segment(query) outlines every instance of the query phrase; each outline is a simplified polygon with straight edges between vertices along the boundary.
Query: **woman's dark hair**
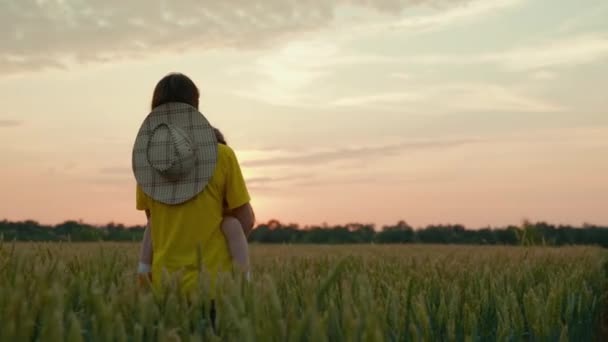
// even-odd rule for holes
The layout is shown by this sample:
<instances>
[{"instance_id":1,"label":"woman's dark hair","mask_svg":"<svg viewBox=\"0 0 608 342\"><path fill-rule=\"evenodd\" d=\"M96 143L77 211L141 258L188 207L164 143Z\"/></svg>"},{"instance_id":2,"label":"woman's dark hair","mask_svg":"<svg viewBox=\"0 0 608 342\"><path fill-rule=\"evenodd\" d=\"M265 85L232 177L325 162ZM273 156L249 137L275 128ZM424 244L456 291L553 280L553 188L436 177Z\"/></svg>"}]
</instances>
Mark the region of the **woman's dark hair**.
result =
<instances>
[{"instance_id":1,"label":"woman's dark hair","mask_svg":"<svg viewBox=\"0 0 608 342\"><path fill-rule=\"evenodd\" d=\"M227 145L227 143L223 134L216 128L214 128L214 131L219 144L220 143L226 145Z\"/></svg>"},{"instance_id":2,"label":"woman's dark hair","mask_svg":"<svg viewBox=\"0 0 608 342\"><path fill-rule=\"evenodd\" d=\"M199 105L199 99L200 95L199 90L193 81L186 76L180 73L170 73L161 79L157 84L154 90L151 107L153 109L160 105L171 102L180 102L188 104L198 109Z\"/></svg>"},{"instance_id":3,"label":"woman's dark hair","mask_svg":"<svg viewBox=\"0 0 608 342\"><path fill-rule=\"evenodd\" d=\"M157 84L154 90L151 106L152 110L160 105L171 102L180 102L188 104L198 109L199 105L199 100L200 94L198 89L192 80L186 76L180 73L171 73L161 79ZM222 133L216 128L214 128L215 135L219 143L227 145L226 141Z\"/></svg>"}]
</instances>

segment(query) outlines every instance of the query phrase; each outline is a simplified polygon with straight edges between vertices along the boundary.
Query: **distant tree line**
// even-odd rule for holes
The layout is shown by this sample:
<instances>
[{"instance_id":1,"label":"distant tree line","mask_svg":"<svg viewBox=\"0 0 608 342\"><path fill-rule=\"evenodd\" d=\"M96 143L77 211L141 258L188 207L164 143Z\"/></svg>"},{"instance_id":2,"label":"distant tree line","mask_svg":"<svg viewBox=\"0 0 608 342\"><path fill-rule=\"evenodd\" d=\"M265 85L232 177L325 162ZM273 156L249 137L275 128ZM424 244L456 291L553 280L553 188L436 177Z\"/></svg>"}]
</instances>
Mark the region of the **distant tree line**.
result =
<instances>
[{"instance_id":1,"label":"distant tree line","mask_svg":"<svg viewBox=\"0 0 608 342\"><path fill-rule=\"evenodd\" d=\"M90 241L138 241L142 239L145 226L139 226L127 227L121 224L110 223L104 226L95 226L84 223L80 221L68 221L54 226L48 225L44 225L32 220L17 222L11 222L4 220L0 222L0 239L7 241L15 240L20 241L77 241L81 242Z\"/></svg>"},{"instance_id":2,"label":"distant tree line","mask_svg":"<svg viewBox=\"0 0 608 342\"><path fill-rule=\"evenodd\" d=\"M301 227L296 224L283 224L275 219L256 227L249 236L249 241L258 243L283 244L287 243L298 244L414 243L445 244L510 245L548 245L552 246L575 245L597 245L608 248L608 228L588 224L578 227L560 225L556 226L542 222L533 223L525 220L520 226L511 226L500 228L467 229L462 225L432 225L419 229L415 229L403 221L377 229L373 224L356 223L334 226L311 226ZM128 227L121 224L110 223L103 226L94 226L78 221L69 221L56 225L43 225L31 220L19 222L10 222L4 219L0 224L0 239L10 241L141 241L145 226L134 226Z\"/></svg>"},{"instance_id":3,"label":"distant tree line","mask_svg":"<svg viewBox=\"0 0 608 342\"><path fill-rule=\"evenodd\" d=\"M394 225L384 226L377 230L373 224L362 224L358 223L329 227L307 227L301 228L295 224L282 224L274 219L265 224L258 225L249 237L250 241L265 243L297 243L330 244L375 243L413 243L446 244L505 245L547 245L552 246L575 245L597 245L608 248L608 227L602 227L588 224L578 227L560 225L556 226L542 222L533 223L525 220L521 226L511 226L500 228L467 229L462 225L430 225L420 229L415 229L402 220Z\"/></svg>"}]
</instances>

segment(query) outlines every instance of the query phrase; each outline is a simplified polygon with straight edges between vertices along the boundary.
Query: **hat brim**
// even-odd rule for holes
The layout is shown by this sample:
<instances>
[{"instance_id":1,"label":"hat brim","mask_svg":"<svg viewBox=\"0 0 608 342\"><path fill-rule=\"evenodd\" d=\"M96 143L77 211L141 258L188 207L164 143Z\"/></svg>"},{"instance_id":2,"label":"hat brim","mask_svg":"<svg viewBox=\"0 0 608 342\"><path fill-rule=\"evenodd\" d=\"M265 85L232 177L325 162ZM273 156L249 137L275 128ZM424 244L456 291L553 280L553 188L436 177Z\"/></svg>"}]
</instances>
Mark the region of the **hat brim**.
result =
<instances>
[{"instance_id":1,"label":"hat brim","mask_svg":"<svg viewBox=\"0 0 608 342\"><path fill-rule=\"evenodd\" d=\"M205 189L214 173L217 161L217 139L213 129L209 122L196 108L184 103L168 103L157 107L148 115L142 124L135 140L132 156L132 167L137 183L145 193L153 199L165 204L174 205L183 203L193 198ZM195 157L194 166L191 172L178 180L173 181L163 176L152 167L148 161L147 150L148 143L155 127L162 123L178 126L189 136L193 144Z\"/></svg>"}]
</instances>

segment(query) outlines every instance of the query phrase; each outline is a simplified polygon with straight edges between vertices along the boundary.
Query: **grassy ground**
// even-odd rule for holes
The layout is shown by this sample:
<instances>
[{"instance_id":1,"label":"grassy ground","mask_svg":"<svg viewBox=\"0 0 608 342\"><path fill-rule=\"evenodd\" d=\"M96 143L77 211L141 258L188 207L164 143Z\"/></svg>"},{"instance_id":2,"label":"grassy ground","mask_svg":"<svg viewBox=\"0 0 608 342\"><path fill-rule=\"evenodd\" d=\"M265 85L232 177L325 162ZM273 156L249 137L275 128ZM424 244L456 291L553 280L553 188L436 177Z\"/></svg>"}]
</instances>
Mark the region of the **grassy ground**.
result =
<instances>
[{"instance_id":1,"label":"grassy ground","mask_svg":"<svg viewBox=\"0 0 608 342\"><path fill-rule=\"evenodd\" d=\"M222 296L217 302L217 333L213 332L209 323L207 298L200 296L188 302L171 291L159 296L137 290L134 272L137 262L138 244L97 244L4 244L0 249L0 340L139 341L143 340L312 341L493 340L582 341L600 339L608 282L608 251L583 247L551 248L436 246L425 245L289 246L252 245L253 281L249 283L228 276L222 280Z\"/></svg>"}]
</instances>

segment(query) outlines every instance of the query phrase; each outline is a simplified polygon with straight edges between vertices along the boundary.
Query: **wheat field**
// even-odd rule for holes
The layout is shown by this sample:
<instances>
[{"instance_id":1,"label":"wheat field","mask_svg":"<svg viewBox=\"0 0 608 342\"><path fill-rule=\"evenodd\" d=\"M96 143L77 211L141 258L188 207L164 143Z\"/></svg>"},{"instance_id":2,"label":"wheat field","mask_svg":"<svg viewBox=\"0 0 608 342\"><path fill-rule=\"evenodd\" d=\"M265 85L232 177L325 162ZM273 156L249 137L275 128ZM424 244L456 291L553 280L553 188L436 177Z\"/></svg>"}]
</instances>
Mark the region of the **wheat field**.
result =
<instances>
[{"instance_id":1,"label":"wheat field","mask_svg":"<svg viewBox=\"0 0 608 342\"><path fill-rule=\"evenodd\" d=\"M222 296L216 300L217 317L215 331L211 326L208 313L209 303L201 277L201 294L189 300L180 297L173 286L158 295L138 288L134 272L137 264L138 245L125 243L5 243L0 244L0 341L341 341L590 341L603 339L608 288L608 252L599 248L583 247L550 248L536 247L492 247L408 245L307 246L275 245L252 245L253 280L247 282L237 276L227 276L220 279Z\"/></svg>"}]
</instances>

